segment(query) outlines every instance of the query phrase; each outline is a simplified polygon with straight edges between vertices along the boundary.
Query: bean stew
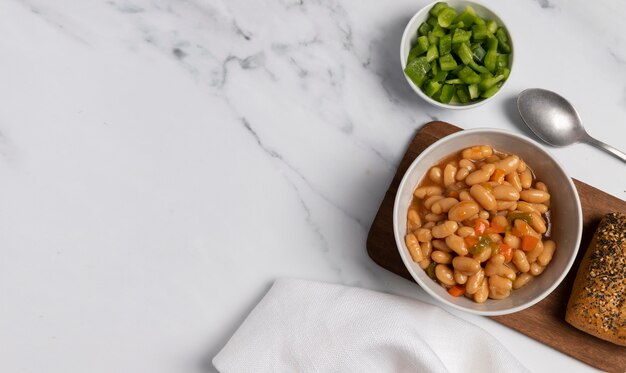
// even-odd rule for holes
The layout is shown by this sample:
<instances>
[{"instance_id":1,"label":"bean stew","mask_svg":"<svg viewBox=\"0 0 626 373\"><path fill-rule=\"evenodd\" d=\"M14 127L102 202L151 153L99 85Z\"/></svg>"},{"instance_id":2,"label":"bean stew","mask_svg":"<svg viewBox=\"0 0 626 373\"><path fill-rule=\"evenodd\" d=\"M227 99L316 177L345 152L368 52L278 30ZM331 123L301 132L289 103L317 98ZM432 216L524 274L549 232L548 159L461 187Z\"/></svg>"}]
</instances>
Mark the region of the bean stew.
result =
<instances>
[{"instance_id":1,"label":"bean stew","mask_svg":"<svg viewBox=\"0 0 626 373\"><path fill-rule=\"evenodd\" d=\"M550 196L547 186L536 178L529 166L516 155L504 153L486 145L477 145L452 154L431 168L416 188L407 215L407 231L405 242L412 258L434 280L447 289L449 294L456 297L463 295L479 303L485 302L489 298L498 300L508 298L513 289L519 289L541 274L550 262L556 250L556 243L550 239Z\"/></svg>"}]
</instances>

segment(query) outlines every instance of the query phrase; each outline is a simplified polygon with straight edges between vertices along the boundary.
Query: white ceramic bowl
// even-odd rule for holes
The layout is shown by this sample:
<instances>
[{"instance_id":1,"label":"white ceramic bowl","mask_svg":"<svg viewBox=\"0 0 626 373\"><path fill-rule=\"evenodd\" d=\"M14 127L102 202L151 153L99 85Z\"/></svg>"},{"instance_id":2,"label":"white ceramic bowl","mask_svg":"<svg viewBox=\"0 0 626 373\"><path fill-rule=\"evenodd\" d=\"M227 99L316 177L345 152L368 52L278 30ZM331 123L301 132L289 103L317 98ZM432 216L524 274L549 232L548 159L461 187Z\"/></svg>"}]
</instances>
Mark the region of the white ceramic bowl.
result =
<instances>
[{"instance_id":1,"label":"white ceramic bowl","mask_svg":"<svg viewBox=\"0 0 626 373\"><path fill-rule=\"evenodd\" d=\"M461 131L441 139L426 149L415 159L406 172L399 186L394 204L393 221L395 240L404 264L415 280L425 291L438 300L450 306L471 313L490 316L507 314L520 311L533 305L547 296L559 285L570 269L576 257L582 233L582 214L580 202L575 186L563 168L552 156L533 141L525 137L496 129L474 129ZM465 297L451 297L443 287L433 280L412 260L404 241L407 230L407 213L415 188L431 167L450 154L471 146L480 144L487 144L499 150L520 156L534 172L539 180L544 182L551 193L551 208L552 238L556 243L556 251L552 260L542 274L532 280L528 285L513 291L508 298L501 300L488 300L480 305Z\"/></svg>"},{"instance_id":2,"label":"white ceramic bowl","mask_svg":"<svg viewBox=\"0 0 626 373\"><path fill-rule=\"evenodd\" d=\"M427 20L431 8L439 1L436 1L424 7L415 14L408 23L402 37L400 51L400 57L402 68L402 72L410 86L422 99L431 104L440 107L451 109L467 109L476 107L484 104L494 99L504 88L511 78L511 74L497 93L489 98L468 104L456 103L444 104L433 99L428 96L417 86L410 79L404 72L407 63L407 59L412 46L416 43L418 36L417 31L420 25ZM468 4L474 9L478 15L485 19L491 20L495 20L499 26L504 26L507 31L511 48L511 52L509 56L509 66L512 75L513 69L515 48L513 39L510 30L499 16L485 6L472 1L458 0L448 0L446 2L460 13Z\"/></svg>"}]
</instances>

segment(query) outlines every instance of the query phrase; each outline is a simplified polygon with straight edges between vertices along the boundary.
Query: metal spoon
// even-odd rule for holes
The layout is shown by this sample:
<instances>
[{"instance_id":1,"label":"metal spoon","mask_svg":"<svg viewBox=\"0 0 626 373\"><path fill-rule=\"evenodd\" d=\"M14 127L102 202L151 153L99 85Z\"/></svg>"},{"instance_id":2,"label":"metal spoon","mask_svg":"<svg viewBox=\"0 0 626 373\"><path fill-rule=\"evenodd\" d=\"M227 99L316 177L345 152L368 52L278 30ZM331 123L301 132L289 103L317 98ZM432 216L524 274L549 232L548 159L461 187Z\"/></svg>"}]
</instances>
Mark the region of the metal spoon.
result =
<instances>
[{"instance_id":1,"label":"metal spoon","mask_svg":"<svg viewBox=\"0 0 626 373\"><path fill-rule=\"evenodd\" d=\"M542 89L535 88L522 91L517 98L517 104L519 112L524 122L538 137L548 144L560 147L582 142L595 146L604 150L626 162L626 153L591 137L584 129L581 118L573 106L563 97L553 92Z\"/></svg>"}]
</instances>

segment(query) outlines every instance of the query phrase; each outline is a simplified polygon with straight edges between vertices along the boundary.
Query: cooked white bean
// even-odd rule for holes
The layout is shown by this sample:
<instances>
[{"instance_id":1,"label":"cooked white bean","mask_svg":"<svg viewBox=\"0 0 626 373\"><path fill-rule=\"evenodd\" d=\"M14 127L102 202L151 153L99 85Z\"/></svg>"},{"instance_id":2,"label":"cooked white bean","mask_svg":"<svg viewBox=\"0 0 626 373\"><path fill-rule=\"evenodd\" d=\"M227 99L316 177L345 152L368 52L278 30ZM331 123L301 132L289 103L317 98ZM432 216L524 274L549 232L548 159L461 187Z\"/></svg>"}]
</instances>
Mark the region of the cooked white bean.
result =
<instances>
[{"instance_id":1,"label":"cooked white bean","mask_svg":"<svg viewBox=\"0 0 626 373\"><path fill-rule=\"evenodd\" d=\"M548 189L544 182L536 182L535 187L535 189L542 190L540 191L548 192Z\"/></svg>"},{"instance_id":2,"label":"cooked white bean","mask_svg":"<svg viewBox=\"0 0 626 373\"><path fill-rule=\"evenodd\" d=\"M546 224L542 217L537 213L533 212L529 214L531 218L530 221L530 226L536 231L541 234L545 233L547 230Z\"/></svg>"},{"instance_id":3,"label":"cooked white bean","mask_svg":"<svg viewBox=\"0 0 626 373\"><path fill-rule=\"evenodd\" d=\"M467 186L466 185L463 181L459 181L447 187L447 191L450 192L458 192L464 189L466 189Z\"/></svg>"},{"instance_id":4,"label":"cooked white bean","mask_svg":"<svg viewBox=\"0 0 626 373\"><path fill-rule=\"evenodd\" d=\"M466 244L463 238L455 234L451 234L445 238L445 241L448 246L449 247L457 254L461 256L464 256L468 254L468 249Z\"/></svg>"},{"instance_id":5,"label":"cooked white bean","mask_svg":"<svg viewBox=\"0 0 626 373\"><path fill-rule=\"evenodd\" d=\"M445 242L444 240L440 239L435 239L431 241L431 242L434 249L449 253L452 253L453 251Z\"/></svg>"},{"instance_id":6,"label":"cooked white bean","mask_svg":"<svg viewBox=\"0 0 626 373\"><path fill-rule=\"evenodd\" d=\"M442 199L444 199L445 198L441 195L433 195L435 196L431 196L425 199L423 204L426 209L430 210L433 204Z\"/></svg>"},{"instance_id":7,"label":"cooked white bean","mask_svg":"<svg viewBox=\"0 0 626 373\"><path fill-rule=\"evenodd\" d=\"M434 222L427 222L422 225L422 228L431 229L437 224Z\"/></svg>"},{"instance_id":8,"label":"cooked white bean","mask_svg":"<svg viewBox=\"0 0 626 373\"><path fill-rule=\"evenodd\" d=\"M487 235L491 241L495 242L496 243L500 243L502 241L502 237L499 234L495 233L491 233Z\"/></svg>"},{"instance_id":9,"label":"cooked white bean","mask_svg":"<svg viewBox=\"0 0 626 373\"><path fill-rule=\"evenodd\" d=\"M476 165L471 161L467 159L461 159L459 162L459 168L464 168L471 172L472 170L473 172L476 168Z\"/></svg>"},{"instance_id":10,"label":"cooked white bean","mask_svg":"<svg viewBox=\"0 0 626 373\"><path fill-rule=\"evenodd\" d=\"M473 256L474 259L482 263L490 259L492 255L492 250L489 248L487 248L483 250L480 250L475 254Z\"/></svg>"},{"instance_id":11,"label":"cooked white bean","mask_svg":"<svg viewBox=\"0 0 626 373\"><path fill-rule=\"evenodd\" d=\"M531 171L527 167L527 169L521 172L520 173L520 181L523 189L527 189L531 187L532 182L533 178Z\"/></svg>"},{"instance_id":12,"label":"cooked white bean","mask_svg":"<svg viewBox=\"0 0 626 373\"><path fill-rule=\"evenodd\" d=\"M460 272L469 276L473 275L477 273L481 270L481 264L476 260L468 257L462 256L457 256L452 259L452 262L454 269Z\"/></svg>"},{"instance_id":13,"label":"cooked white bean","mask_svg":"<svg viewBox=\"0 0 626 373\"><path fill-rule=\"evenodd\" d=\"M487 220L489 218L490 214L489 212L485 210L480 210L482 211L479 211L478 217L482 219Z\"/></svg>"},{"instance_id":14,"label":"cooked white bean","mask_svg":"<svg viewBox=\"0 0 626 373\"><path fill-rule=\"evenodd\" d=\"M454 271L454 279L457 284L464 284L467 282L468 278L468 276L459 272L455 270Z\"/></svg>"},{"instance_id":15,"label":"cooked white bean","mask_svg":"<svg viewBox=\"0 0 626 373\"><path fill-rule=\"evenodd\" d=\"M444 169L443 174L443 182L445 187L448 187L456 182L455 178L457 170L457 169L452 163L448 163Z\"/></svg>"},{"instance_id":16,"label":"cooked white bean","mask_svg":"<svg viewBox=\"0 0 626 373\"><path fill-rule=\"evenodd\" d=\"M458 228L458 223L454 221L448 220L446 220L446 221L432 228L432 236L436 238L443 238L448 236L449 235L455 233Z\"/></svg>"},{"instance_id":17,"label":"cooked white bean","mask_svg":"<svg viewBox=\"0 0 626 373\"><path fill-rule=\"evenodd\" d=\"M510 294L512 287L512 280L497 275L489 276L488 284L489 282L489 297L493 299L503 299L507 298Z\"/></svg>"},{"instance_id":18,"label":"cooked white bean","mask_svg":"<svg viewBox=\"0 0 626 373\"><path fill-rule=\"evenodd\" d=\"M470 195L484 208L489 211L496 210L497 206L496 200L494 196L487 189L481 185L475 183L470 189Z\"/></svg>"},{"instance_id":19,"label":"cooked white bean","mask_svg":"<svg viewBox=\"0 0 626 373\"><path fill-rule=\"evenodd\" d=\"M442 184L442 170L438 167L432 167L429 172L429 179L437 184Z\"/></svg>"},{"instance_id":20,"label":"cooked white bean","mask_svg":"<svg viewBox=\"0 0 626 373\"><path fill-rule=\"evenodd\" d=\"M547 266L552 259L556 248L554 241L548 240L543 242L544 249L541 254L537 257L537 263L542 266Z\"/></svg>"},{"instance_id":21,"label":"cooked white bean","mask_svg":"<svg viewBox=\"0 0 626 373\"><path fill-rule=\"evenodd\" d=\"M546 204L542 204L532 203L531 206L540 214L544 214L548 211L548 207Z\"/></svg>"},{"instance_id":22,"label":"cooked white bean","mask_svg":"<svg viewBox=\"0 0 626 373\"><path fill-rule=\"evenodd\" d=\"M544 268L546 267L542 266L536 262L532 262L530 266L529 273L533 275L534 276L538 276L546 269Z\"/></svg>"},{"instance_id":23,"label":"cooked white bean","mask_svg":"<svg viewBox=\"0 0 626 373\"><path fill-rule=\"evenodd\" d=\"M505 210L514 211L517 207L517 202L515 201L499 201L498 199L497 204L497 209L500 210Z\"/></svg>"},{"instance_id":24,"label":"cooked white bean","mask_svg":"<svg viewBox=\"0 0 626 373\"><path fill-rule=\"evenodd\" d=\"M524 172L527 168L527 164L522 160L520 160L520 162L516 171L519 173L520 173Z\"/></svg>"},{"instance_id":25,"label":"cooked white bean","mask_svg":"<svg viewBox=\"0 0 626 373\"><path fill-rule=\"evenodd\" d=\"M496 215L492 220L492 225L497 225L503 228L504 228L508 225L508 221L506 217L504 216Z\"/></svg>"},{"instance_id":26,"label":"cooked white bean","mask_svg":"<svg viewBox=\"0 0 626 373\"><path fill-rule=\"evenodd\" d=\"M527 202L522 201L518 201L518 204L517 209L522 212L526 212L528 213L533 212L537 212L533 206L533 205Z\"/></svg>"},{"instance_id":27,"label":"cooked white bean","mask_svg":"<svg viewBox=\"0 0 626 373\"><path fill-rule=\"evenodd\" d=\"M497 200L504 201L516 201L520 199L520 194L515 187L507 185L500 185L493 188L493 195Z\"/></svg>"},{"instance_id":28,"label":"cooked white bean","mask_svg":"<svg viewBox=\"0 0 626 373\"><path fill-rule=\"evenodd\" d=\"M518 289L524 286L529 283L533 276L527 273L523 273L517 277L513 283L513 289Z\"/></svg>"},{"instance_id":29,"label":"cooked white bean","mask_svg":"<svg viewBox=\"0 0 626 373\"><path fill-rule=\"evenodd\" d=\"M499 265L504 264L505 260L505 259L504 255L500 254L493 254L490 259L490 262L494 264Z\"/></svg>"},{"instance_id":30,"label":"cooked white bean","mask_svg":"<svg viewBox=\"0 0 626 373\"><path fill-rule=\"evenodd\" d=\"M446 198L444 198L435 202L431 207L431 211L436 214L447 213L450 209L451 208L459 202L457 199L450 197Z\"/></svg>"},{"instance_id":31,"label":"cooked white bean","mask_svg":"<svg viewBox=\"0 0 626 373\"><path fill-rule=\"evenodd\" d=\"M426 258L424 259L418 263L421 269L427 269L431 262L430 258Z\"/></svg>"},{"instance_id":32,"label":"cooked white bean","mask_svg":"<svg viewBox=\"0 0 626 373\"><path fill-rule=\"evenodd\" d=\"M456 173L455 178L457 181L461 181L463 180L469 175L470 171L469 169L465 168L460 168Z\"/></svg>"},{"instance_id":33,"label":"cooked white bean","mask_svg":"<svg viewBox=\"0 0 626 373\"><path fill-rule=\"evenodd\" d=\"M409 209L407 217L408 223L408 227L410 231L416 230L416 229L420 228L422 224L421 221L419 214L416 209Z\"/></svg>"},{"instance_id":34,"label":"cooked white bean","mask_svg":"<svg viewBox=\"0 0 626 373\"><path fill-rule=\"evenodd\" d=\"M503 240L505 244L509 246L514 249L519 249L521 246L521 239L518 237L514 235L510 234L505 234L505 236Z\"/></svg>"},{"instance_id":35,"label":"cooked white bean","mask_svg":"<svg viewBox=\"0 0 626 373\"><path fill-rule=\"evenodd\" d=\"M485 161L485 162L490 163L495 163L501 160L502 159L498 156L499 155L493 154L492 155L486 158Z\"/></svg>"},{"instance_id":36,"label":"cooked white bean","mask_svg":"<svg viewBox=\"0 0 626 373\"><path fill-rule=\"evenodd\" d=\"M485 276L484 275L484 271L481 269L476 273L468 277L466 284L466 291L468 294L472 294L476 293L479 289L483 282Z\"/></svg>"},{"instance_id":37,"label":"cooked white bean","mask_svg":"<svg viewBox=\"0 0 626 373\"><path fill-rule=\"evenodd\" d=\"M479 207L477 203L472 201L461 201L450 209L448 212L448 219L453 221L458 222L462 221L471 217L479 212Z\"/></svg>"},{"instance_id":38,"label":"cooked white bean","mask_svg":"<svg viewBox=\"0 0 626 373\"><path fill-rule=\"evenodd\" d=\"M446 265L444 264L438 264L435 268L435 273L438 280L442 283L446 285L452 286L456 284L453 274L452 270Z\"/></svg>"},{"instance_id":39,"label":"cooked white bean","mask_svg":"<svg viewBox=\"0 0 626 373\"><path fill-rule=\"evenodd\" d=\"M429 258L432 252L432 246L431 242L421 242L420 244L420 248L422 252L423 257L425 258Z\"/></svg>"},{"instance_id":40,"label":"cooked white bean","mask_svg":"<svg viewBox=\"0 0 626 373\"><path fill-rule=\"evenodd\" d=\"M493 149L489 146L483 145L481 146L475 146L466 149L462 151L462 157L466 159L477 161L485 159L493 154Z\"/></svg>"},{"instance_id":41,"label":"cooked white bean","mask_svg":"<svg viewBox=\"0 0 626 373\"><path fill-rule=\"evenodd\" d=\"M544 203L550 199L550 194L544 191L536 189L528 189L520 192L520 199L527 202L534 203Z\"/></svg>"},{"instance_id":42,"label":"cooked white bean","mask_svg":"<svg viewBox=\"0 0 626 373\"><path fill-rule=\"evenodd\" d=\"M498 270L501 265L502 264L494 264L491 260L487 262L487 263L484 270L487 277L492 276L498 273Z\"/></svg>"},{"instance_id":43,"label":"cooked white bean","mask_svg":"<svg viewBox=\"0 0 626 373\"><path fill-rule=\"evenodd\" d=\"M415 231L415 235L417 238L419 242L427 242L432 240L432 236L431 229L428 229L423 227L421 228L420 228Z\"/></svg>"},{"instance_id":44,"label":"cooked white bean","mask_svg":"<svg viewBox=\"0 0 626 373\"><path fill-rule=\"evenodd\" d=\"M424 259L419 243L416 237L412 234L407 234L405 237L405 242L411 256L414 262L419 262Z\"/></svg>"},{"instance_id":45,"label":"cooked white bean","mask_svg":"<svg viewBox=\"0 0 626 373\"><path fill-rule=\"evenodd\" d=\"M514 270L503 264L496 264L490 261L489 261L485 267L485 275L489 277L490 276L498 275L509 279L514 280L516 276L516 272Z\"/></svg>"},{"instance_id":46,"label":"cooked white bean","mask_svg":"<svg viewBox=\"0 0 626 373\"><path fill-rule=\"evenodd\" d=\"M440 214L428 213L424 218L426 221L431 222L439 222L445 219L446 215L444 214Z\"/></svg>"},{"instance_id":47,"label":"cooked white bean","mask_svg":"<svg viewBox=\"0 0 626 373\"><path fill-rule=\"evenodd\" d=\"M502 265L504 264L504 255L500 254L494 254L496 255L492 255L487 264L485 267L485 276L489 277L494 275L498 272L498 268Z\"/></svg>"},{"instance_id":48,"label":"cooked white bean","mask_svg":"<svg viewBox=\"0 0 626 373\"><path fill-rule=\"evenodd\" d=\"M421 199L435 195L440 195L443 193L443 189L441 187L437 186L424 186L426 187L421 187L417 188L414 192L414 196L417 198Z\"/></svg>"},{"instance_id":49,"label":"cooked white bean","mask_svg":"<svg viewBox=\"0 0 626 373\"><path fill-rule=\"evenodd\" d=\"M489 290L488 281L484 280L478 290L473 295L473 300L477 303L484 303L487 299L489 294Z\"/></svg>"},{"instance_id":50,"label":"cooked white bean","mask_svg":"<svg viewBox=\"0 0 626 373\"><path fill-rule=\"evenodd\" d=\"M473 197L471 196L469 191L467 190L463 190L459 192L459 199L462 201L474 201Z\"/></svg>"},{"instance_id":51,"label":"cooked white bean","mask_svg":"<svg viewBox=\"0 0 626 373\"><path fill-rule=\"evenodd\" d=\"M437 250L436 250L431 253L431 258L434 262L442 264L448 264L452 262L452 257L450 253L445 252Z\"/></svg>"},{"instance_id":52,"label":"cooked white bean","mask_svg":"<svg viewBox=\"0 0 626 373\"><path fill-rule=\"evenodd\" d=\"M496 168L504 171L505 175L510 173L517 169L519 165L520 160L518 156L516 155L510 155L495 164Z\"/></svg>"},{"instance_id":53,"label":"cooked white bean","mask_svg":"<svg viewBox=\"0 0 626 373\"><path fill-rule=\"evenodd\" d=\"M459 236L464 238L470 236L475 236L475 232L473 228L472 227L462 226L463 227L459 227L456 233Z\"/></svg>"},{"instance_id":54,"label":"cooked white bean","mask_svg":"<svg viewBox=\"0 0 626 373\"><path fill-rule=\"evenodd\" d=\"M530 265L525 254L522 250L514 250L513 255L512 261L513 263L519 271L524 273L529 271Z\"/></svg>"},{"instance_id":55,"label":"cooked white bean","mask_svg":"<svg viewBox=\"0 0 626 373\"><path fill-rule=\"evenodd\" d=\"M506 181L508 182L519 192L523 189L521 183L519 175L517 172L512 172L508 174L507 174L505 178Z\"/></svg>"},{"instance_id":56,"label":"cooked white bean","mask_svg":"<svg viewBox=\"0 0 626 373\"><path fill-rule=\"evenodd\" d=\"M480 169L469 174L465 179L465 183L470 186L488 181L491 176L495 170L495 166L492 164L484 164Z\"/></svg>"}]
</instances>

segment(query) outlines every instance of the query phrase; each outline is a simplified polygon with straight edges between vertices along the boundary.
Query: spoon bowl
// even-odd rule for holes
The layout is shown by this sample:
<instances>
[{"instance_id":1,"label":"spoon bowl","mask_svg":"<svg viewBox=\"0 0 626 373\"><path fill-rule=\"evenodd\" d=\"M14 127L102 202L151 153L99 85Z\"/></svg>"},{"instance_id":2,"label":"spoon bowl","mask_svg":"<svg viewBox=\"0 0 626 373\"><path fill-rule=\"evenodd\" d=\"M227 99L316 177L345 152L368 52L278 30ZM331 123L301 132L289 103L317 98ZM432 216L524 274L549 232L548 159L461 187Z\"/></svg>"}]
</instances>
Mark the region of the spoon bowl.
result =
<instances>
[{"instance_id":1,"label":"spoon bowl","mask_svg":"<svg viewBox=\"0 0 626 373\"><path fill-rule=\"evenodd\" d=\"M626 154L590 136L585 130L581 119L575 108L566 99L554 92L542 89L535 88L522 91L519 95L517 101L518 110L524 122L541 140L551 145L560 147L582 142L598 147L604 150L626 162Z\"/></svg>"}]
</instances>

